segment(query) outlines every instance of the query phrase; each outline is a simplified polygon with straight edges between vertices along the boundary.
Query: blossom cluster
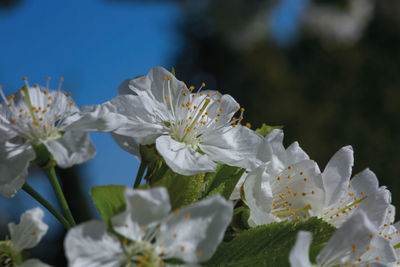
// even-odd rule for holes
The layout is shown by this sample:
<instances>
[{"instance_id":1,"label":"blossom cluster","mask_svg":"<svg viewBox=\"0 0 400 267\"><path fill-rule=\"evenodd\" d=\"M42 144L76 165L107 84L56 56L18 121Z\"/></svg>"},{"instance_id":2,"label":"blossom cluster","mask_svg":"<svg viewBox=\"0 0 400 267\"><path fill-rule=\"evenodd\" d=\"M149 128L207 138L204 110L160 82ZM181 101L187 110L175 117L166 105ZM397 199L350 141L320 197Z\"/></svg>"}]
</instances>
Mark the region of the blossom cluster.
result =
<instances>
[{"instance_id":1,"label":"blossom cluster","mask_svg":"<svg viewBox=\"0 0 400 267\"><path fill-rule=\"evenodd\" d=\"M353 150L351 146L345 146L335 153L323 169L304 152L296 141L285 149L283 142L283 131L277 127L264 127L255 131L242 124L244 109L229 95L207 89L204 83L197 89L178 80L175 75L161 67L155 67L147 74L123 82L118 89L118 96L103 104L78 108L70 96L59 88L55 91L38 85L30 86L27 81L17 93L6 97L0 89L3 100L0 106L0 194L4 197L12 197L22 188L48 209L68 230L64 243L65 253L70 266L163 266L203 264L209 266L224 264L213 262L213 255L243 235L251 235L253 229L268 229L268 225L289 224L296 228L313 217L336 231L319 248L317 256L310 259L310 249L314 238L311 232L298 229L287 253L282 252L286 262L292 266L339 266L343 265L386 266L400 264L400 246L399 223L394 223L395 208L391 203L391 194L385 186L380 186L376 175L368 169L353 175ZM133 188L111 186L95 189L90 192L103 220L92 220L76 225L55 175L54 166L65 168L90 160L96 153L88 135L88 131L109 132L120 147L137 157L141 164ZM0 242L0 263L5 266L49 266L37 260L26 260L22 252L35 246L47 231L48 226L42 221L43 212L39 207L22 214L20 225L9 224L10 238ZM36 164L46 172L60 202L62 214L30 187L26 180L30 163ZM262 266L277 255L264 255Z\"/></svg>"}]
</instances>

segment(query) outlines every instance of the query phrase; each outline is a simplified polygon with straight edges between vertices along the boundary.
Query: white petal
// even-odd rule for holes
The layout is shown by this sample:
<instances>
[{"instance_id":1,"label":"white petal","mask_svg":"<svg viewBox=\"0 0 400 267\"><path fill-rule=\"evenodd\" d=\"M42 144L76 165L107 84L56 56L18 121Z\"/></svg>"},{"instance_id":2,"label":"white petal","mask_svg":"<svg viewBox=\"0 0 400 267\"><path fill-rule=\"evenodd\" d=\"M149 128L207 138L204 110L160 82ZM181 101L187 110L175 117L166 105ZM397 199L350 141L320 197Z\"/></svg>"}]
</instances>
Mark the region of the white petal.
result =
<instances>
[{"instance_id":1,"label":"white petal","mask_svg":"<svg viewBox=\"0 0 400 267\"><path fill-rule=\"evenodd\" d=\"M113 229L120 234L132 240L141 241L147 228L151 228L158 224L161 219L168 215L171 209L170 205L168 191L164 188L156 188L148 190L133 190L129 188L126 188L125 192L126 206L126 211L113 217L112 220Z\"/></svg>"},{"instance_id":2,"label":"white petal","mask_svg":"<svg viewBox=\"0 0 400 267\"><path fill-rule=\"evenodd\" d=\"M128 122L127 118L113 111L110 107L110 102L105 103L100 105L89 106L85 106L81 108L81 112L73 114L65 119L62 124L59 128L62 130L89 131L105 132L109 132L115 130L124 125Z\"/></svg>"},{"instance_id":3,"label":"white petal","mask_svg":"<svg viewBox=\"0 0 400 267\"><path fill-rule=\"evenodd\" d=\"M267 162L272 160L273 157L280 159L282 161L286 154L285 147L284 149L283 143L283 139L284 135L282 130L276 129L274 129L265 137L263 142L259 149L258 153L257 158L263 162Z\"/></svg>"},{"instance_id":4,"label":"white petal","mask_svg":"<svg viewBox=\"0 0 400 267\"><path fill-rule=\"evenodd\" d=\"M53 155L58 165L63 168L67 168L72 166L76 164L80 164L87 161L91 159L95 156L96 150L91 141L89 134L85 132L67 131L62 137L58 139L48 140L43 143L47 148L49 152Z\"/></svg>"},{"instance_id":5,"label":"white petal","mask_svg":"<svg viewBox=\"0 0 400 267\"><path fill-rule=\"evenodd\" d=\"M21 267L52 267L49 265L44 263L37 259L30 259L26 261L25 261L20 265L17 266Z\"/></svg>"},{"instance_id":6,"label":"white petal","mask_svg":"<svg viewBox=\"0 0 400 267\"><path fill-rule=\"evenodd\" d=\"M365 200L361 202L357 209L362 210L367 216L370 221L378 228L382 224L386 214L389 207L391 197L390 196L390 192L384 188L381 188L374 192L369 194Z\"/></svg>"},{"instance_id":7,"label":"white petal","mask_svg":"<svg viewBox=\"0 0 400 267\"><path fill-rule=\"evenodd\" d=\"M348 186L354 160L353 157L353 150L351 146L347 146L340 149L330 160L322 173L322 177L326 194L326 205L328 206L338 201L343 194Z\"/></svg>"},{"instance_id":8,"label":"white petal","mask_svg":"<svg viewBox=\"0 0 400 267\"><path fill-rule=\"evenodd\" d=\"M379 185L378 180L376 176L371 170L367 168L352 178L350 182L351 186L355 191L359 192L363 192L366 194L370 194L376 191L377 190Z\"/></svg>"},{"instance_id":9,"label":"white petal","mask_svg":"<svg viewBox=\"0 0 400 267\"><path fill-rule=\"evenodd\" d=\"M32 209L25 212L21 215L20 222L18 225L14 223L9 223L8 225L13 245L17 251L21 251L24 249L29 249L35 247L46 233L48 229L48 225L43 222L44 213L39 207Z\"/></svg>"},{"instance_id":10,"label":"white petal","mask_svg":"<svg viewBox=\"0 0 400 267\"><path fill-rule=\"evenodd\" d=\"M21 188L25 181L25 179L28 174L28 167L31 161L35 159L35 154L31 146L26 144L16 144L8 142L0 144L0 194L5 197L13 197L17 191Z\"/></svg>"},{"instance_id":11,"label":"white petal","mask_svg":"<svg viewBox=\"0 0 400 267\"><path fill-rule=\"evenodd\" d=\"M364 261L366 260L375 261L378 256L379 258L379 262L377 263L383 264L392 263L397 261L397 258L396 253L393 247L390 242L386 239L378 235L371 240L370 246L370 250L365 253L362 257Z\"/></svg>"},{"instance_id":12,"label":"white petal","mask_svg":"<svg viewBox=\"0 0 400 267\"><path fill-rule=\"evenodd\" d=\"M114 140L122 149L135 156L139 161L141 160L140 147L138 143L132 137L119 135L114 133L111 133L111 135Z\"/></svg>"},{"instance_id":13,"label":"white petal","mask_svg":"<svg viewBox=\"0 0 400 267\"><path fill-rule=\"evenodd\" d=\"M157 244L164 244L166 252L169 257L175 257L183 260L189 263L193 263L205 261L211 257L222 240L225 231L232 218L233 212L232 204L221 197L221 196L217 195L207 199L196 203L190 206L183 208L176 213L172 213L161 225L160 232L157 240Z\"/></svg>"},{"instance_id":14,"label":"white petal","mask_svg":"<svg viewBox=\"0 0 400 267\"><path fill-rule=\"evenodd\" d=\"M175 172L184 175L192 175L200 173L211 172L215 171L217 164L210 159L207 154L203 155L189 147L184 143L175 141L169 136L159 136L156 141L156 146L157 150L161 155L164 159L169 167Z\"/></svg>"},{"instance_id":15,"label":"white petal","mask_svg":"<svg viewBox=\"0 0 400 267\"><path fill-rule=\"evenodd\" d=\"M366 247L370 244L371 240L370 235L375 236L377 232L374 225L369 221L366 215L362 212L358 212L350 218L335 232L326 245L317 257L317 263L322 265L333 266L337 264L342 264L346 261L353 262L361 255L366 252Z\"/></svg>"},{"instance_id":16,"label":"white petal","mask_svg":"<svg viewBox=\"0 0 400 267\"><path fill-rule=\"evenodd\" d=\"M247 204L250 209L249 225L254 226L266 224L277 220L279 219L271 214L273 198L272 194L272 190L270 186L268 173L264 172L267 167L263 165L248 174L244 184L244 191Z\"/></svg>"},{"instance_id":17,"label":"white petal","mask_svg":"<svg viewBox=\"0 0 400 267\"><path fill-rule=\"evenodd\" d=\"M130 81L129 87L132 91L141 96L145 96L152 99L156 102L163 103L163 92L167 83L165 78L169 78L171 80L167 82L171 84L172 100L177 99L178 94L182 92L182 88L184 88L184 83L178 80L175 76L165 69L161 67L157 66L152 68L148 74L139 77Z\"/></svg>"},{"instance_id":18,"label":"white petal","mask_svg":"<svg viewBox=\"0 0 400 267\"><path fill-rule=\"evenodd\" d=\"M203 144L200 145L201 150L207 154L212 160L233 166L249 169L255 169L261 162L256 161L257 152L259 147L263 141L263 137L255 132L246 127L238 126L231 129L222 134L218 132L207 136Z\"/></svg>"},{"instance_id":19,"label":"white petal","mask_svg":"<svg viewBox=\"0 0 400 267\"><path fill-rule=\"evenodd\" d=\"M289 258L290 263L292 267L312 267L311 263L309 259L309 250L311 243L312 239L312 235L310 232L300 231L298 231L296 242L290 253Z\"/></svg>"},{"instance_id":20,"label":"white petal","mask_svg":"<svg viewBox=\"0 0 400 267\"><path fill-rule=\"evenodd\" d=\"M309 157L301 148L298 143L299 142L293 142L286 150L286 162L288 165L309 159Z\"/></svg>"},{"instance_id":21,"label":"white petal","mask_svg":"<svg viewBox=\"0 0 400 267\"><path fill-rule=\"evenodd\" d=\"M153 102L149 99L145 97L132 95L123 95L115 98L105 104L111 112L119 114L124 117L124 123L112 132L122 135L135 137L140 144L153 144L158 136L168 133L168 128L162 123L162 119L157 116L166 112L158 110ZM146 142L139 142L140 138L146 138Z\"/></svg>"},{"instance_id":22,"label":"white petal","mask_svg":"<svg viewBox=\"0 0 400 267\"><path fill-rule=\"evenodd\" d=\"M99 221L93 220L81 224L69 230L64 241L65 253L70 267L95 267L99 266L108 267L120 267L125 257L121 245L117 238L112 235L107 233L107 225Z\"/></svg>"}]
</instances>

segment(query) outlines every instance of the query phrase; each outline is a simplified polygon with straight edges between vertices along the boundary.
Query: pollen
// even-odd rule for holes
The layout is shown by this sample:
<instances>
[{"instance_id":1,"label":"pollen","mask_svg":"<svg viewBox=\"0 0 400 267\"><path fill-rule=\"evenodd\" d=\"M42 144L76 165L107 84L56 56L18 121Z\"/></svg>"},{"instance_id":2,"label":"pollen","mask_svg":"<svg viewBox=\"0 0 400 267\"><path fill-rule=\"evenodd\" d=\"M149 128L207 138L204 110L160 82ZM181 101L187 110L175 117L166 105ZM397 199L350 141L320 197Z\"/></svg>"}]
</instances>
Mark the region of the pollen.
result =
<instances>
[{"instance_id":1,"label":"pollen","mask_svg":"<svg viewBox=\"0 0 400 267\"><path fill-rule=\"evenodd\" d=\"M189 88L192 92L195 88L194 86L190 86Z\"/></svg>"}]
</instances>

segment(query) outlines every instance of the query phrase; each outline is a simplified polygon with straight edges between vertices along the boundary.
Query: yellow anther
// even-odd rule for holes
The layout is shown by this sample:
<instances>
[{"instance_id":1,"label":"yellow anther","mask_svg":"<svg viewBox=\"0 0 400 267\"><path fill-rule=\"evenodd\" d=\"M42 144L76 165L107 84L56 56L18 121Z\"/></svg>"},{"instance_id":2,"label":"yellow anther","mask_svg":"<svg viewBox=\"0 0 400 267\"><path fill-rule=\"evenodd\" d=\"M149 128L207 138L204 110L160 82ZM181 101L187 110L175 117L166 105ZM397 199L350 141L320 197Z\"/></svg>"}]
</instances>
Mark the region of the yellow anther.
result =
<instances>
[{"instance_id":1,"label":"yellow anther","mask_svg":"<svg viewBox=\"0 0 400 267\"><path fill-rule=\"evenodd\" d=\"M167 76L163 76L163 79L166 80L167 80Z\"/></svg>"},{"instance_id":2,"label":"yellow anther","mask_svg":"<svg viewBox=\"0 0 400 267\"><path fill-rule=\"evenodd\" d=\"M51 79L48 75L46 78L47 82L48 81Z\"/></svg>"},{"instance_id":3,"label":"yellow anther","mask_svg":"<svg viewBox=\"0 0 400 267\"><path fill-rule=\"evenodd\" d=\"M244 112L246 110L243 108L241 108L241 111Z\"/></svg>"},{"instance_id":4,"label":"yellow anther","mask_svg":"<svg viewBox=\"0 0 400 267\"><path fill-rule=\"evenodd\" d=\"M366 247L367 252L368 251L370 250L370 246L368 244Z\"/></svg>"},{"instance_id":5,"label":"yellow anther","mask_svg":"<svg viewBox=\"0 0 400 267\"><path fill-rule=\"evenodd\" d=\"M185 219L188 220L190 219L190 214L186 214L188 215L185 215Z\"/></svg>"},{"instance_id":6,"label":"yellow anther","mask_svg":"<svg viewBox=\"0 0 400 267\"><path fill-rule=\"evenodd\" d=\"M306 196L306 193L304 192L303 191L302 196Z\"/></svg>"},{"instance_id":7,"label":"yellow anther","mask_svg":"<svg viewBox=\"0 0 400 267\"><path fill-rule=\"evenodd\" d=\"M355 174L354 177L356 178L360 175L357 174Z\"/></svg>"},{"instance_id":8,"label":"yellow anther","mask_svg":"<svg viewBox=\"0 0 400 267\"><path fill-rule=\"evenodd\" d=\"M179 209L175 209L173 212L174 214L178 214L179 213Z\"/></svg>"},{"instance_id":9,"label":"yellow anther","mask_svg":"<svg viewBox=\"0 0 400 267\"><path fill-rule=\"evenodd\" d=\"M207 85L203 82L201 86L204 87Z\"/></svg>"},{"instance_id":10,"label":"yellow anther","mask_svg":"<svg viewBox=\"0 0 400 267\"><path fill-rule=\"evenodd\" d=\"M218 102L220 102L221 104L222 100L221 97L220 99L219 97Z\"/></svg>"},{"instance_id":11,"label":"yellow anther","mask_svg":"<svg viewBox=\"0 0 400 267\"><path fill-rule=\"evenodd\" d=\"M194 106L193 108L196 109L199 107L195 105Z\"/></svg>"},{"instance_id":12,"label":"yellow anther","mask_svg":"<svg viewBox=\"0 0 400 267\"><path fill-rule=\"evenodd\" d=\"M278 205L276 204L278 203L274 202L271 204L275 207Z\"/></svg>"},{"instance_id":13,"label":"yellow anther","mask_svg":"<svg viewBox=\"0 0 400 267\"><path fill-rule=\"evenodd\" d=\"M42 92L46 95L48 94L48 91L46 90Z\"/></svg>"},{"instance_id":14,"label":"yellow anther","mask_svg":"<svg viewBox=\"0 0 400 267\"><path fill-rule=\"evenodd\" d=\"M216 122L219 122L219 119L215 119Z\"/></svg>"},{"instance_id":15,"label":"yellow anther","mask_svg":"<svg viewBox=\"0 0 400 267\"><path fill-rule=\"evenodd\" d=\"M187 92L182 93L185 95L183 96L187 96Z\"/></svg>"},{"instance_id":16,"label":"yellow anther","mask_svg":"<svg viewBox=\"0 0 400 267\"><path fill-rule=\"evenodd\" d=\"M23 79L25 82L28 78L27 77L23 77Z\"/></svg>"},{"instance_id":17,"label":"yellow anther","mask_svg":"<svg viewBox=\"0 0 400 267\"><path fill-rule=\"evenodd\" d=\"M8 97L9 102L10 101L16 97L14 96L16 95L12 94Z\"/></svg>"},{"instance_id":18,"label":"yellow anther","mask_svg":"<svg viewBox=\"0 0 400 267\"><path fill-rule=\"evenodd\" d=\"M205 115L208 115L210 113L206 112L205 111Z\"/></svg>"},{"instance_id":19,"label":"yellow anther","mask_svg":"<svg viewBox=\"0 0 400 267\"><path fill-rule=\"evenodd\" d=\"M314 195L315 193L315 191L310 192Z\"/></svg>"},{"instance_id":20,"label":"yellow anther","mask_svg":"<svg viewBox=\"0 0 400 267\"><path fill-rule=\"evenodd\" d=\"M39 121L43 121L43 118L41 117L40 116Z\"/></svg>"},{"instance_id":21,"label":"yellow anther","mask_svg":"<svg viewBox=\"0 0 400 267\"><path fill-rule=\"evenodd\" d=\"M184 90L186 87L186 85L184 83L183 86Z\"/></svg>"},{"instance_id":22,"label":"yellow anther","mask_svg":"<svg viewBox=\"0 0 400 267\"><path fill-rule=\"evenodd\" d=\"M66 96L69 97L71 96L71 93L66 93Z\"/></svg>"},{"instance_id":23,"label":"yellow anther","mask_svg":"<svg viewBox=\"0 0 400 267\"><path fill-rule=\"evenodd\" d=\"M123 239L123 241L122 242L124 246L125 244L125 247L128 243L128 239Z\"/></svg>"},{"instance_id":24,"label":"yellow anther","mask_svg":"<svg viewBox=\"0 0 400 267\"><path fill-rule=\"evenodd\" d=\"M145 226L141 226L141 229L143 232L146 231L147 227Z\"/></svg>"},{"instance_id":25,"label":"yellow anther","mask_svg":"<svg viewBox=\"0 0 400 267\"><path fill-rule=\"evenodd\" d=\"M301 175L303 175L303 172L298 173Z\"/></svg>"},{"instance_id":26,"label":"yellow anther","mask_svg":"<svg viewBox=\"0 0 400 267\"><path fill-rule=\"evenodd\" d=\"M246 127L251 128L251 124L250 123L246 123Z\"/></svg>"},{"instance_id":27,"label":"yellow anther","mask_svg":"<svg viewBox=\"0 0 400 267\"><path fill-rule=\"evenodd\" d=\"M64 80L64 78L62 77L60 77L60 82L63 82Z\"/></svg>"},{"instance_id":28,"label":"yellow anther","mask_svg":"<svg viewBox=\"0 0 400 267\"><path fill-rule=\"evenodd\" d=\"M48 109L50 106L51 108L51 104L47 104Z\"/></svg>"},{"instance_id":29,"label":"yellow anther","mask_svg":"<svg viewBox=\"0 0 400 267\"><path fill-rule=\"evenodd\" d=\"M377 257L375 258L377 262L378 261L380 260L380 257Z\"/></svg>"},{"instance_id":30,"label":"yellow anther","mask_svg":"<svg viewBox=\"0 0 400 267\"><path fill-rule=\"evenodd\" d=\"M43 130L47 130L47 125L45 124L42 126Z\"/></svg>"},{"instance_id":31,"label":"yellow anther","mask_svg":"<svg viewBox=\"0 0 400 267\"><path fill-rule=\"evenodd\" d=\"M290 179L291 179L291 175L288 175L287 178Z\"/></svg>"},{"instance_id":32,"label":"yellow anther","mask_svg":"<svg viewBox=\"0 0 400 267\"><path fill-rule=\"evenodd\" d=\"M222 115L220 114L219 112L217 115L218 117Z\"/></svg>"},{"instance_id":33,"label":"yellow anther","mask_svg":"<svg viewBox=\"0 0 400 267\"><path fill-rule=\"evenodd\" d=\"M12 103L8 103L8 107L11 107L12 105Z\"/></svg>"},{"instance_id":34,"label":"yellow anther","mask_svg":"<svg viewBox=\"0 0 400 267\"><path fill-rule=\"evenodd\" d=\"M298 216L296 216L296 219L299 220L301 218Z\"/></svg>"},{"instance_id":35,"label":"yellow anther","mask_svg":"<svg viewBox=\"0 0 400 267\"><path fill-rule=\"evenodd\" d=\"M173 238L176 239L177 238L177 234L173 234Z\"/></svg>"},{"instance_id":36,"label":"yellow anther","mask_svg":"<svg viewBox=\"0 0 400 267\"><path fill-rule=\"evenodd\" d=\"M211 97L211 93L210 95L208 92L207 97Z\"/></svg>"},{"instance_id":37,"label":"yellow anther","mask_svg":"<svg viewBox=\"0 0 400 267\"><path fill-rule=\"evenodd\" d=\"M52 100L52 96L50 96L49 95L48 100Z\"/></svg>"},{"instance_id":38,"label":"yellow anther","mask_svg":"<svg viewBox=\"0 0 400 267\"><path fill-rule=\"evenodd\" d=\"M290 189L290 186L286 186L287 189Z\"/></svg>"},{"instance_id":39,"label":"yellow anther","mask_svg":"<svg viewBox=\"0 0 400 267\"><path fill-rule=\"evenodd\" d=\"M360 258L358 258L357 261L360 262L363 260Z\"/></svg>"},{"instance_id":40,"label":"yellow anther","mask_svg":"<svg viewBox=\"0 0 400 267\"><path fill-rule=\"evenodd\" d=\"M201 121L201 124L205 125L206 123L206 121Z\"/></svg>"},{"instance_id":41,"label":"yellow anther","mask_svg":"<svg viewBox=\"0 0 400 267\"><path fill-rule=\"evenodd\" d=\"M172 77L170 76L168 76L168 80L171 81L172 79Z\"/></svg>"},{"instance_id":42,"label":"yellow anther","mask_svg":"<svg viewBox=\"0 0 400 267\"><path fill-rule=\"evenodd\" d=\"M181 246L180 250L183 252L185 249L185 247L183 246Z\"/></svg>"},{"instance_id":43,"label":"yellow anther","mask_svg":"<svg viewBox=\"0 0 400 267\"><path fill-rule=\"evenodd\" d=\"M237 105L236 110L239 110L241 108L238 106Z\"/></svg>"},{"instance_id":44,"label":"yellow anther","mask_svg":"<svg viewBox=\"0 0 400 267\"><path fill-rule=\"evenodd\" d=\"M166 97L164 97L165 100L169 100L168 99L167 95Z\"/></svg>"},{"instance_id":45,"label":"yellow anther","mask_svg":"<svg viewBox=\"0 0 400 267\"><path fill-rule=\"evenodd\" d=\"M186 104L182 103L182 107L185 107L185 105Z\"/></svg>"},{"instance_id":46,"label":"yellow anther","mask_svg":"<svg viewBox=\"0 0 400 267\"><path fill-rule=\"evenodd\" d=\"M14 119L10 121L14 124L15 122L16 124L16 120Z\"/></svg>"},{"instance_id":47,"label":"yellow anther","mask_svg":"<svg viewBox=\"0 0 400 267\"><path fill-rule=\"evenodd\" d=\"M277 178L278 182L281 178L279 175Z\"/></svg>"},{"instance_id":48,"label":"yellow anther","mask_svg":"<svg viewBox=\"0 0 400 267\"><path fill-rule=\"evenodd\" d=\"M190 90L192 91L196 88L194 86L190 86L189 89Z\"/></svg>"},{"instance_id":49,"label":"yellow anther","mask_svg":"<svg viewBox=\"0 0 400 267\"><path fill-rule=\"evenodd\" d=\"M292 168L292 166L290 164L288 167L288 170L291 170Z\"/></svg>"},{"instance_id":50,"label":"yellow anther","mask_svg":"<svg viewBox=\"0 0 400 267\"><path fill-rule=\"evenodd\" d=\"M72 101L68 104L72 106L73 104L74 106L74 101L73 103Z\"/></svg>"},{"instance_id":51,"label":"yellow anther","mask_svg":"<svg viewBox=\"0 0 400 267\"><path fill-rule=\"evenodd\" d=\"M200 93L200 96L204 96L204 93Z\"/></svg>"},{"instance_id":52,"label":"yellow anther","mask_svg":"<svg viewBox=\"0 0 400 267\"><path fill-rule=\"evenodd\" d=\"M352 252L355 253L356 253L357 249L356 245L354 244L352 247Z\"/></svg>"},{"instance_id":53,"label":"yellow anther","mask_svg":"<svg viewBox=\"0 0 400 267\"><path fill-rule=\"evenodd\" d=\"M196 252L197 257L201 257L202 253L201 251L197 251L197 254Z\"/></svg>"},{"instance_id":54,"label":"yellow anther","mask_svg":"<svg viewBox=\"0 0 400 267\"><path fill-rule=\"evenodd\" d=\"M304 180L305 183L307 180L307 178L302 179Z\"/></svg>"},{"instance_id":55,"label":"yellow anther","mask_svg":"<svg viewBox=\"0 0 400 267\"><path fill-rule=\"evenodd\" d=\"M362 191L362 192L359 193L362 195L366 194ZM389 212L390 214L390 211Z\"/></svg>"}]
</instances>

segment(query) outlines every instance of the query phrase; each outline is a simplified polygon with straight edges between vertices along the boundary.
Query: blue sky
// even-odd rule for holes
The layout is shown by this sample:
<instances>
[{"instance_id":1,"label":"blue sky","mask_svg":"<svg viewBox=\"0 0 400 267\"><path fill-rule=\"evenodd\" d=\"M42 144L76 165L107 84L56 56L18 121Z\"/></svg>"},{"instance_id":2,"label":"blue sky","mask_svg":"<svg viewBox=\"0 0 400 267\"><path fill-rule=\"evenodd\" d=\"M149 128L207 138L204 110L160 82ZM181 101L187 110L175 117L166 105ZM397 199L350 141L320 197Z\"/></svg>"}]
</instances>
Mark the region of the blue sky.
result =
<instances>
[{"instance_id":1,"label":"blue sky","mask_svg":"<svg viewBox=\"0 0 400 267\"><path fill-rule=\"evenodd\" d=\"M102 103L116 96L118 84L127 78L147 73L153 65L162 65L170 69L175 52L179 49L176 27L180 12L179 8L172 4L153 5L149 4L109 3L112 1L59 1L44 0L40 1L20 1L23 3L10 11L0 11L0 33L1 38L0 61L0 82L7 96L23 86L22 77L27 76L31 84L35 83L44 84L46 75L51 77L51 88L57 88L59 77L64 77L63 90L70 92L78 106ZM107 134L91 134L93 142L97 149L97 154L94 159L82 165L84 186L87 193L93 185L115 184L132 185L139 164L134 157L120 149ZM20 191L13 199L0 198L0 225L16 219L23 211L38 205L24 192ZM44 193L55 204L55 199L47 193L50 188L45 176L37 177L28 176L27 181L40 192ZM55 220L48 212L45 216L45 222L58 227Z\"/></svg>"}]
</instances>

